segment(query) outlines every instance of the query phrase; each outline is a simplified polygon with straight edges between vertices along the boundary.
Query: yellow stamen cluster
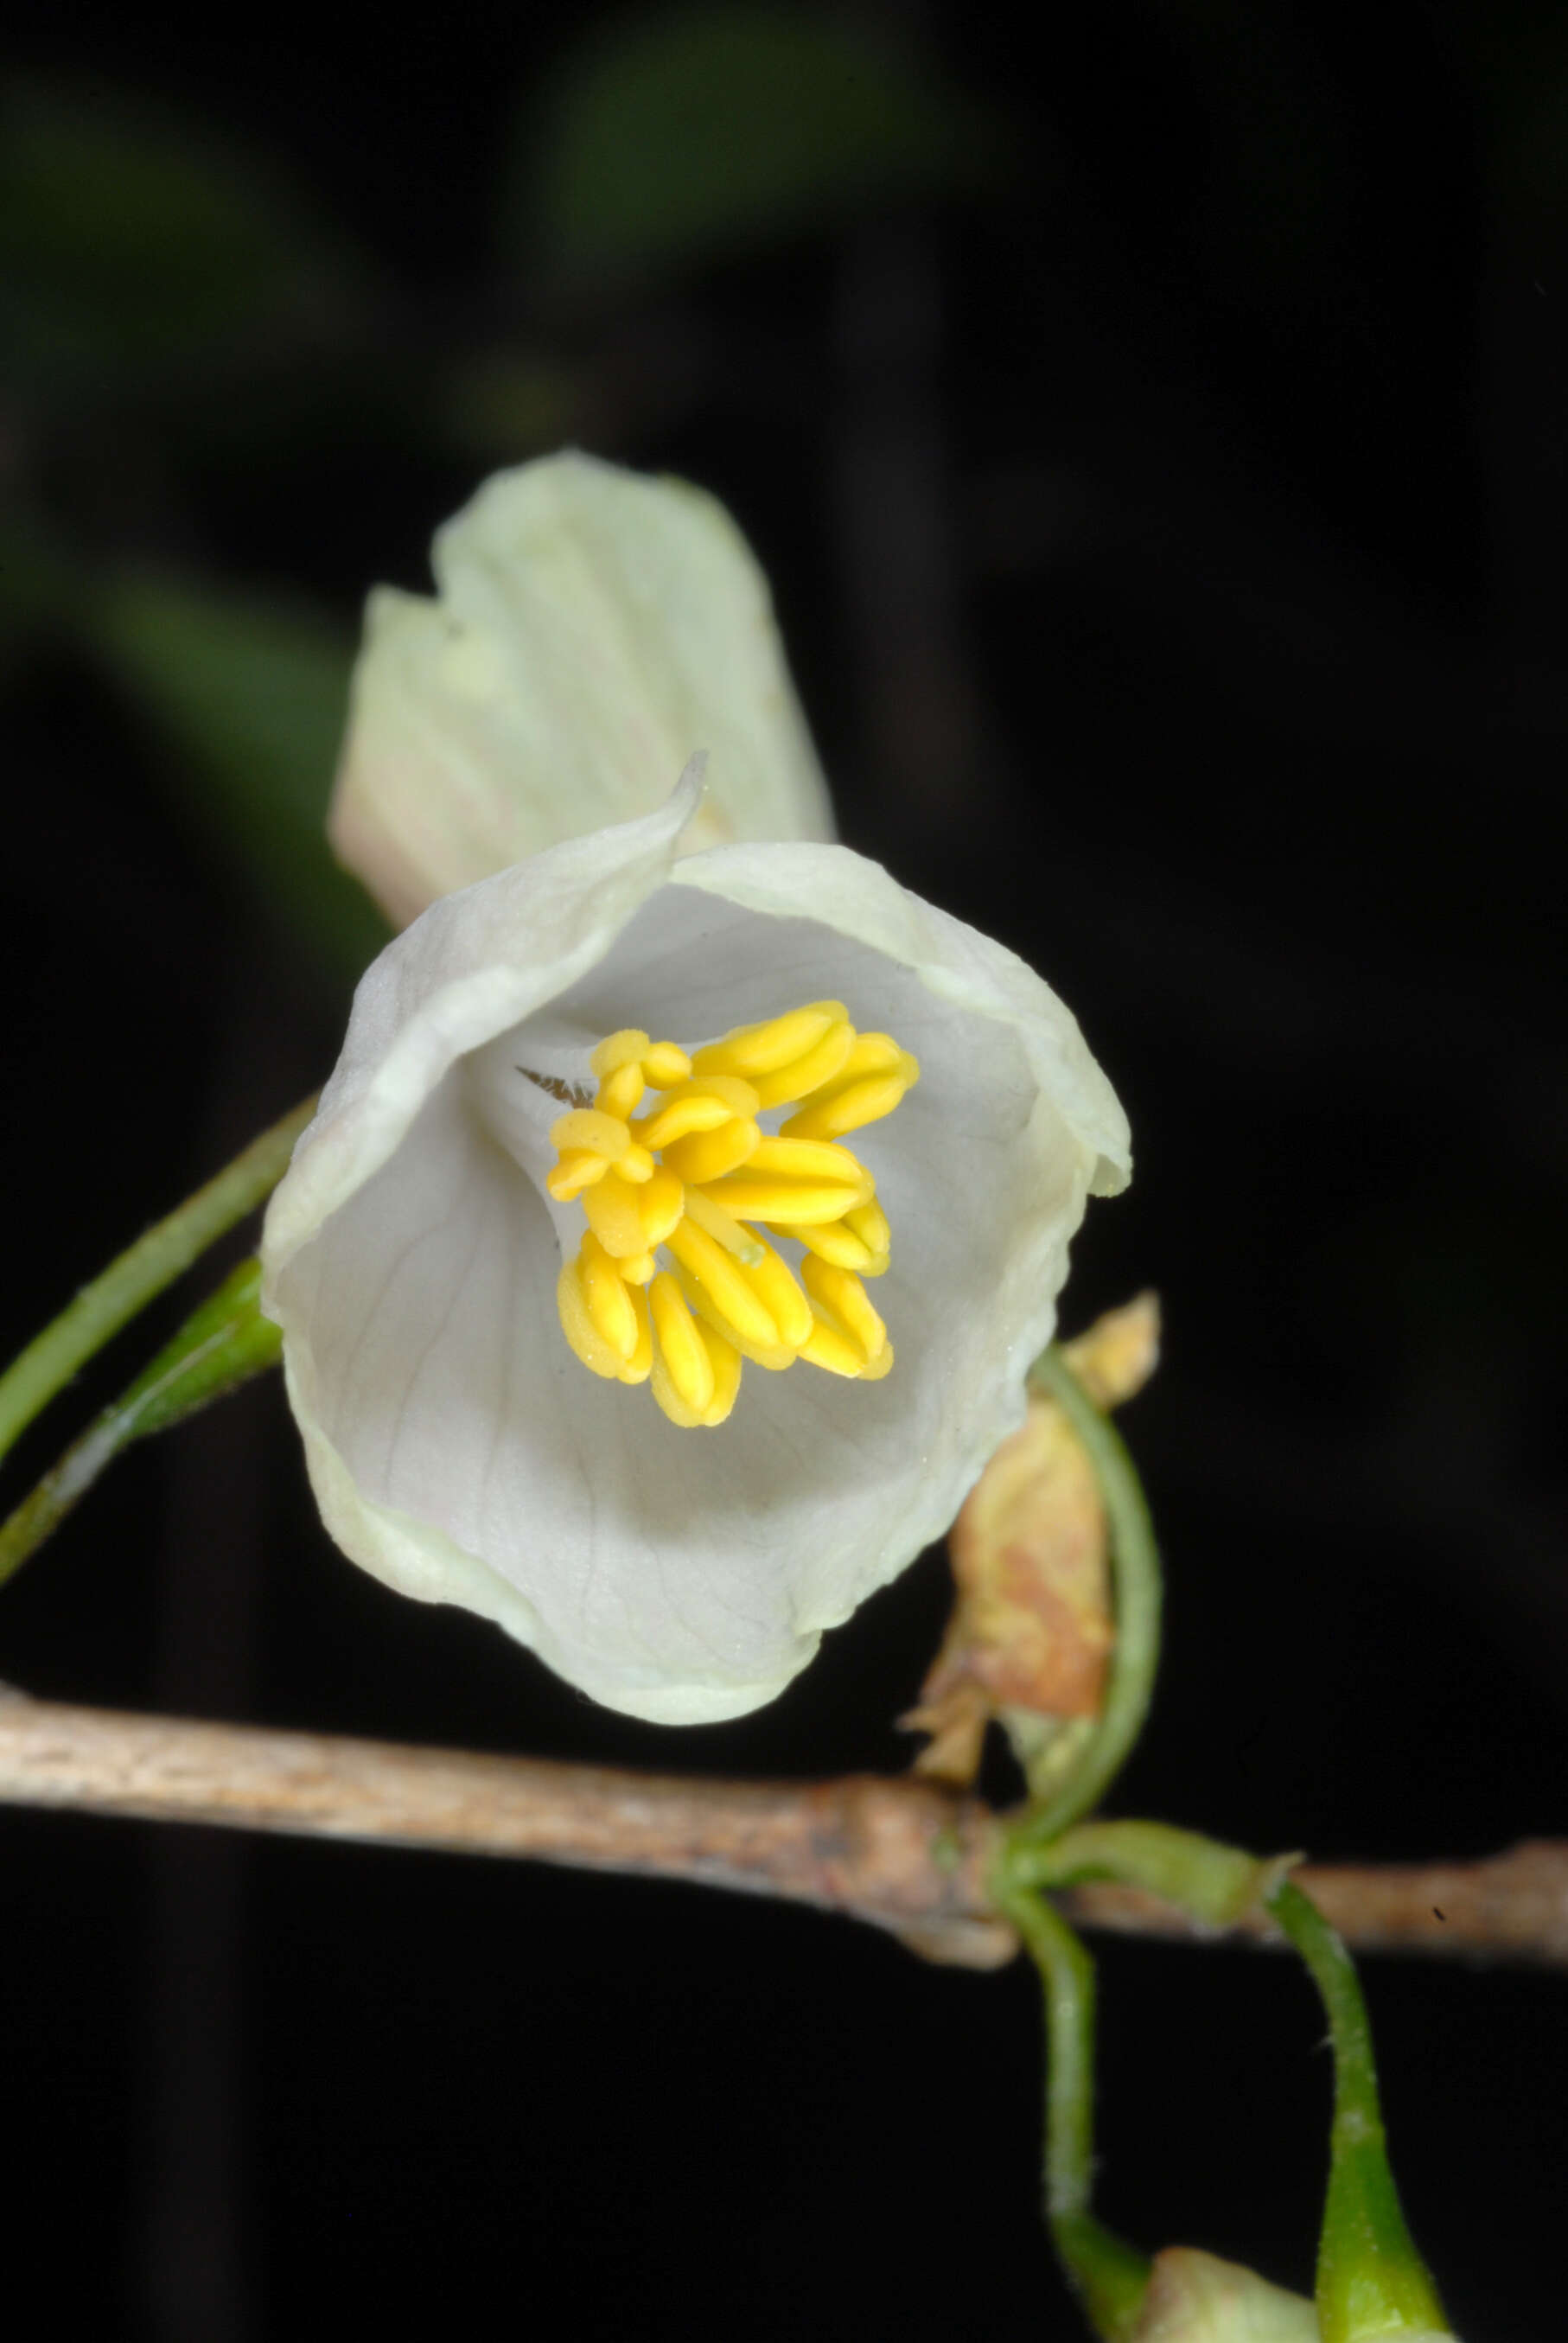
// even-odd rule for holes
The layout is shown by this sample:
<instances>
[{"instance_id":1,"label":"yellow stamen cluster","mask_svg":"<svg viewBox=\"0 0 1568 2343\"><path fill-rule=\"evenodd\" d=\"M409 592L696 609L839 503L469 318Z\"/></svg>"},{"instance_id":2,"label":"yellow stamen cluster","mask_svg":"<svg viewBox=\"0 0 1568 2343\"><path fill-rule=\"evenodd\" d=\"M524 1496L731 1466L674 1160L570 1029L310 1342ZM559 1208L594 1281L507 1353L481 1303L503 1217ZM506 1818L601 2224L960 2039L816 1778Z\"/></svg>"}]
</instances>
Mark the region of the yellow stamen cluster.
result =
<instances>
[{"instance_id":1,"label":"yellow stamen cluster","mask_svg":"<svg viewBox=\"0 0 1568 2343\"><path fill-rule=\"evenodd\" d=\"M918 1062L886 1033L857 1033L842 1003L821 1001L734 1032L691 1053L630 1028L607 1037L589 1059L598 1087L593 1104L565 1111L550 1128L558 1158L547 1182L557 1201L580 1200L588 1224L578 1254L563 1267L557 1294L562 1327L575 1354L598 1375L632 1384L648 1382L664 1414L681 1427L717 1426L733 1408L745 1360L778 1371L802 1360L849 1379L878 1380L892 1367L893 1349L863 1282L887 1270L891 1239L871 1175L841 1139L890 1112L919 1077ZM802 1247L798 1275L769 1237ZM758 1119L775 1109L792 1109L775 1134Z\"/></svg>"}]
</instances>

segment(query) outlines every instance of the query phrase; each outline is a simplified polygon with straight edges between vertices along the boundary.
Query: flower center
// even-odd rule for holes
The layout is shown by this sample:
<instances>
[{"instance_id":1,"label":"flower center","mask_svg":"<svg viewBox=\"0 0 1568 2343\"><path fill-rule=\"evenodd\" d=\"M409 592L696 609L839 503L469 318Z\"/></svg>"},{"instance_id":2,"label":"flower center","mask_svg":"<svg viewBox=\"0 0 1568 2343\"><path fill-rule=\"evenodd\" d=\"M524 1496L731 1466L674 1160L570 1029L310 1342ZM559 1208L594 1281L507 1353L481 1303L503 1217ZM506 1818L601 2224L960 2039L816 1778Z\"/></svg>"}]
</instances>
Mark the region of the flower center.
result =
<instances>
[{"instance_id":1,"label":"flower center","mask_svg":"<svg viewBox=\"0 0 1568 2343\"><path fill-rule=\"evenodd\" d=\"M893 1365L892 1345L863 1282L888 1269L890 1234L870 1173L841 1140L892 1111L919 1076L918 1062L886 1033L857 1033L842 1003L819 1001L736 1031L691 1053L631 1028L609 1035L591 1053L595 1102L566 1111L550 1127L558 1159L546 1182L558 1202L580 1199L588 1229L558 1279L558 1303L565 1337L583 1364L604 1378L649 1385L664 1414L681 1427L717 1426L731 1412L745 1361L779 1371L802 1361L849 1379L879 1380ZM799 1245L799 1275L769 1239ZM775 1134L758 1119L773 1109L792 1109Z\"/></svg>"}]
</instances>

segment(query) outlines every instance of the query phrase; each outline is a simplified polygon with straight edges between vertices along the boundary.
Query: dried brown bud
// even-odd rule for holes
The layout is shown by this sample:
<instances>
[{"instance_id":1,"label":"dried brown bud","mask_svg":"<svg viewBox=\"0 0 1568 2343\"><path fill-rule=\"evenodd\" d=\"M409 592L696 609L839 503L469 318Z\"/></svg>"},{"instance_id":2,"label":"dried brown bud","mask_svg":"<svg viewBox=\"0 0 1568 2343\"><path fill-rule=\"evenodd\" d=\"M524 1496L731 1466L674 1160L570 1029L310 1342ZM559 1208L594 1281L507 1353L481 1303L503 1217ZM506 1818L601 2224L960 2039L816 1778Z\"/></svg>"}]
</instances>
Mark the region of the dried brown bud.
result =
<instances>
[{"instance_id":1,"label":"dried brown bud","mask_svg":"<svg viewBox=\"0 0 1568 2343\"><path fill-rule=\"evenodd\" d=\"M1066 1417L1052 1400L1034 1396L1024 1424L993 1455L954 1524L949 1545L958 1596L942 1648L922 1688L920 1704L901 1721L934 1736L915 1767L930 1777L964 1785L975 1778L986 1725L995 1717L1005 1724L1031 1771L1070 1728L1098 1715L1112 1640L1107 1526L1092 1469ZM1114 1405L1132 1394L1151 1374L1158 1356L1159 1324L1156 1297L1147 1294L1105 1316L1064 1351L1068 1363L1101 1405Z\"/></svg>"}]
</instances>

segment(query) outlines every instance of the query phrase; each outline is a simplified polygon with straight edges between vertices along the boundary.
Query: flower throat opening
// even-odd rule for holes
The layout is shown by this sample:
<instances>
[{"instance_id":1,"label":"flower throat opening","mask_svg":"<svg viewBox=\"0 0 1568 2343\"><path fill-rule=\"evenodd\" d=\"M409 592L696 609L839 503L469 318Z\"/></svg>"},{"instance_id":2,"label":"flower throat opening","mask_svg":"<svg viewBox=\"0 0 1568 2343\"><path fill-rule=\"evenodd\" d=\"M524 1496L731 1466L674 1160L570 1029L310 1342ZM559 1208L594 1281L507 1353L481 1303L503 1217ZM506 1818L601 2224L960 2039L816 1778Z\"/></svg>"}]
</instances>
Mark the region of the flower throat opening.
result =
<instances>
[{"instance_id":1,"label":"flower throat opening","mask_svg":"<svg viewBox=\"0 0 1568 2343\"><path fill-rule=\"evenodd\" d=\"M891 1112L919 1077L918 1062L887 1033L857 1033L842 1002L819 1001L734 1032L691 1053L632 1028L608 1035L591 1054L595 1102L564 1112L550 1128L558 1159L546 1182L558 1202L579 1199L588 1225L577 1255L563 1267L557 1291L561 1326L577 1358L599 1376L631 1384L648 1382L665 1416L684 1428L720 1424L734 1407L744 1361L778 1371L801 1361L849 1379L879 1380L893 1365L892 1345L863 1282L888 1269L890 1236L871 1175L841 1139ZM769 1238L794 1240L804 1249L798 1276ZM793 1108L776 1135L761 1128L759 1114Z\"/></svg>"}]
</instances>

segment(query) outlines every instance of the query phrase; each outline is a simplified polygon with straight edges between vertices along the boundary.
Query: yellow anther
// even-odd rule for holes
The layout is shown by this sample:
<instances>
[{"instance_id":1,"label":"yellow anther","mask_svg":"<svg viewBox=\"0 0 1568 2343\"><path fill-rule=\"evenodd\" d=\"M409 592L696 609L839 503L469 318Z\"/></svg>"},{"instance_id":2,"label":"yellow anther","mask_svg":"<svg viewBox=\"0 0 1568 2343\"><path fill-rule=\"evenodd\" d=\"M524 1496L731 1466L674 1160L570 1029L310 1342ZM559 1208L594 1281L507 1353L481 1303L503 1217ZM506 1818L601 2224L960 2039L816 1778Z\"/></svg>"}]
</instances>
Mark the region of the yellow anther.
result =
<instances>
[{"instance_id":1,"label":"yellow anther","mask_svg":"<svg viewBox=\"0 0 1568 2343\"><path fill-rule=\"evenodd\" d=\"M618 1067L600 1081L595 1107L622 1121L628 1118L641 1101L646 1085L641 1067L637 1061L631 1061Z\"/></svg>"},{"instance_id":2,"label":"yellow anther","mask_svg":"<svg viewBox=\"0 0 1568 2343\"><path fill-rule=\"evenodd\" d=\"M603 1179L585 1191L582 1201L588 1225L607 1253L618 1261L635 1257L648 1250L648 1240L639 1209L639 1189L623 1179L617 1171L610 1171Z\"/></svg>"},{"instance_id":3,"label":"yellow anther","mask_svg":"<svg viewBox=\"0 0 1568 2343\"><path fill-rule=\"evenodd\" d=\"M666 1105L689 1097L718 1099L735 1115L754 1116L759 1110L759 1095L754 1084L732 1074L716 1073L700 1077L693 1076L660 1087L664 1091Z\"/></svg>"},{"instance_id":4,"label":"yellow anther","mask_svg":"<svg viewBox=\"0 0 1568 2343\"><path fill-rule=\"evenodd\" d=\"M839 1079L848 1081L870 1072L885 1071L896 1067L906 1054L893 1037L884 1032L869 1031L856 1036Z\"/></svg>"},{"instance_id":5,"label":"yellow anther","mask_svg":"<svg viewBox=\"0 0 1568 2343\"><path fill-rule=\"evenodd\" d=\"M649 1379L653 1358L653 1346L648 1302L643 1292L628 1290L637 1323L637 1337L632 1355L618 1367L617 1380L629 1385L640 1384Z\"/></svg>"},{"instance_id":6,"label":"yellow anther","mask_svg":"<svg viewBox=\"0 0 1568 2343\"><path fill-rule=\"evenodd\" d=\"M719 1205L702 1188L693 1186L685 1191L685 1210L695 1223L749 1267L762 1261L762 1243Z\"/></svg>"},{"instance_id":7,"label":"yellow anther","mask_svg":"<svg viewBox=\"0 0 1568 2343\"><path fill-rule=\"evenodd\" d=\"M804 1006L765 1022L733 1031L722 1040L699 1050L692 1058L693 1070L699 1075L711 1072L746 1076L770 1072L796 1059L811 1048L832 1025L848 1018L843 1003L825 1001Z\"/></svg>"},{"instance_id":8,"label":"yellow anther","mask_svg":"<svg viewBox=\"0 0 1568 2343\"><path fill-rule=\"evenodd\" d=\"M762 1137L758 1124L749 1119L733 1118L715 1129L693 1133L664 1148L666 1164L688 1183L704 1183L718 1180L747 1161L757 1150Z\"/></svg>"},{"instance_id":9,"label":"yellow anther","mask_svg":"<svg viewBox=\"0 0 1568 2343\"><path fill-rule=\"evenodd\" d=\"M595 1108L576 1108L559 1116L550 1126L550 1142L559 1151L586 1150L602 1157L609 1163L618 1162L634 1142L625 1121Z\"/></svg>"},{"instance_id":10,"label":"yellow anther","mask_svg":"<svg viewBox=\"0 0 1568 2343\"><path fill-rule=\"evenodd\" d=\"M855 1273L813 1255L803 1262L801 1274L805 1288L813 1300L859 1346L863 1363L869 1363L879 1356L887 1341L887 1329Z\"/></svg>"},{"instance_id":11,"label":"yellow anther","mask_svg":"<svg viewBox=\"0 0 1568 2343\"><path fill-rule=\"evenodd\" d=\"M916 1061L887 1033L857 1034L842 1003L823 1001L733 1032L691 1055L632 1027L607 1036L589 1055L598 1089L594 1105L571 1105L549 1128L558 1156L545 1182L553 1199L581 1202L588 1230L558 1282L558 1313L570 1349L596 1375L629 1383L648 1381L664 1415L679 1426L717 1426L735 1404L744 1362L780 1372L803 1360L849 1380L878 1380L892 1367L892 1346L862 1281L888 1268L890 1236L870 1171L839 1138L889 1111L920 1073ZM799 1274L756 1225L799 1244L805 1257ZM760 1112L796 1107L777 1135L759 1125ZM568 1100L584 1092L536 1077Z\"/></svg>"},{"instance_id":12,"label":"yellow anther","mask_svg":"<svg viewBox=\"0 0 1568 2343\"><path fill-rule=\"evenodd\" d=\"M661 1041L651 1045L643 1055L642 1065L646 1079L650 1087L663 1090L689 1078L692 1071L691 1061L688 1054L672 1042Z\"/></svg>"},{"instance_id":13,"label":"yellow anther","mask_svg":"<svg viewBox=\"0 0 1568 2343\"><path fill-rule=\"evenodd\" d=\"M637 1125L638 1142L658 1151L689 1135L719 1128L736 1118L733 1107L717 1095L693 1089L685 1095L678 1096Z\"/></svg>"},{"instance_id":14,"label":"yellow anther","mask_svg":"<svg viewBox=\"0 0 1568 2343\"><path fill-rule=\"evenodd\" d=\"M699 1420L713 1397L714 1381L711 1360L674 1273L666 1271L656 1277L649 1289L648 1299L663 1372L656 1384L656 1397L665 1379L695 1421Z\"/></svg>"},{"instance_id":15,"label":"yellow anther","mask_svg":"<svg viewBox=\"0 0 1568 2343\"><path fill-rule=\"evenodd\" d=\"M679 1286L679 1277L663 1269L647 1292L664 1374L681 1403L698 1421L712 1396L712 1362Z\"/></svg>"},{"instance_id":16,"label":"yellow anther","mask_svg":"<svg viewBox=\"0 0 1568 2343\"><path fill-rule=\"evenodd\" d=\"M677 1174L662 1166L656 1167L649 1180L638 1190L637 1201L646 1244L650 1250L664 1242L679 1220L685 1206L684 1185Z\"/></svg>"},{"instance_id":17,"label":"yellow anther","mask_svg":"<svg viewBox=\"0 0 1568 2343\"><path fill-rule=\"evenodd\" d=\"M739 1352L705 1321L695 1321L699 1339L707 1351L713 1379L713 1388L707 1405L699 1413L687 1405L656 1357L652 1383L653 1394L669 1421L683 1428L716 1427L729 1415L740 1385L742 1362Z\"/></svg>"},{"instance_id":18,"label":"yellow anther","mask_svg":"<svg viewBox=\"0 0 1568 2343\"><path fill-rule=\"evenodd\" d=\"M771 1247L760 1245L759 1262L747 1265L746 1277L776 1326L781 1344L795 1352L809 1333L813 1316L809 1301L786 1262Z\"/></svg>"},{"instance_id":19,"label":"yellow anther","mask_svg":"<svg viewBox=\"0 0 1568 2343\"><path fill-rule=\"evenodd\" d=\"M846 1148L808 1139L780 1136L763 1138L749 1161L753 1172L785 1179L799 1179L813 1182L839 1182L850 1187L869 1186L869 1176L856 1156Z\"/></svg>"},{"instance_id":20,"label":"yellow anther","mask_svg":"<svg viewBox=\"0 0 1568 2343\"><path fill-rule=\"evenodd\" d=\"M906 1052L896 1067L859 1077L847 1083L835 1082L809 1100L782 1127L783 1136L820 1141L832 1141L891 1113L919 1077L919 1063Z\"/></svg>"},{"instance_id":21,"label":"yellow anther","mask_svg":"<svg viewBox=\"0 0 1568 2343\"><path fill-rule=\"evenodd\" d=\"M604 1156L585 1149L567 1149L546 1178L548 1191L557 1201L568 1202L604 1177L610 1167Z\"/></svg>"},{"instance_id":22,"label":"yellow anther","mask_svg":"<svg viewBox=\"0 0 1568 2343\"><path fill-rule=\"evenodd\" d=\"M813 1225L774 1223L776 1234L799 1242L806 1251L824 1261L861 1274L875 1273L875 1258L868 1243L849 1226L849 1215L839 1219Z\"/></svg>"},{"instance_id":23,"label":"yellow anther","mask_svg":"<svg viewBox=\"0 0 1568 2343\"><path fill-rule=\"evenodd\" d=\"M717 1183L711 1191L716 1201L738 1218L783 1226L802 1226L839 1220L847 1211L866 1201L866 1185L853 1189L839 1183L813 1183L755 1177L747 1169Z\"/></svg>"},{"instance_id":24,"label":"yellow anther","mask_svg":"<svg viewBox=\"0 0 1568 2343\"><path fill-rule=\"evenodd\" d=\"M638 1314L633 1299L614 1262L591 1232L584 1236L578 1256L580 1284L592 1326L623 1365L633 1360L638 1343Z\"/></svg>"},{"instance_id":25,"label":"yellow anther","mask_svg":"<svg viewBox=\"0 0 1568 2343\"><path fill-rule=\"evenodd\" d=\"M621 1029L601 1040L590 1054L589 1066L594 1076L600 1081L606 1080L628 1064L642 1065L650 1046L649 1034L638 1029Z\"/></svg>"},{"instance_id":26,"label":"yellow anther","mask_svg":"<svg viewBox=\"0 0 1568 2343\"><path fill-rule=\"evenodd\" d=\"M735 1258L689 1217L685 1217L668 1241L668 1249L690 1274L706 1306L704 1315L711 1311L719 1329L729 1336L769 1350L779 1346L780 1337L778 1326Z\"/></svg>"},{"instance_id":27,"label":"yellow anther","mask_svg":"<svg viewBox=\"0 0 1568 2343\"><path fill-rule=\"evenodd\" d=\"M812 1364L848 1379L859 1379L865 1374L866 1363L863 1353L848 1336L823 1318L816 1317L809 1338L799 1347L799 1356Z\"/></svg>"},{"instance_id":28,"label":"yellow anther","mask_svg":"<svg viewBox=\"0 0 1568 2343\"><path fill-rule=\"evenodd\" d=\"M866 1203L855 1208L846 1214L846 1223L875 1253L885 1258L890 1252L890 1227L885 1212L874 1198Z\"/></svg>"},{"instance_id":29,"label":"yellow anther","mask_svg":"<svg viewBox=\"0 0 1568 2343\"><path fill-rule=\"evenodd\" d=\"M845 1225L870 1249L871 1259L859 1268L861 1275L879 1275L885 1272L890 1263L891 1237L890 1224L881 1206L873 1199L845 1214Z\"/></svg>"},{"instance_id":30,"label":"yellow anther","mask_svg":"<svg viewBox=\"0 0 1568 2343\"><path fill-rule=\"evenodd\" d=\"M760 1342L743 1335L716 1304L709 1289L699 1282L684 1265L678 1264L676 1272L689 1307L704 1324L738 1350L743 1360L770 1371L783 1371L793 1364L798 1354L796 1347L784 1342Z\"/></svg>"},{"instance_id":31,"label":"yellow anther","mask_svg":"<svg viewBox=\"0 0 1568 2343\"><path fill-rule=\"evenodd\" d=\"M605 1379L618 1379L626 1362L600 1334L589 1312L582 1279L580 1259L576 1256L565 1262L558 1281L558 1309L562 1328L570 1347L582 1363Z\"/></svg>"},{"instance_id":32,"label":"yellow anther","mask_svg":"<svg viewBox=\"0 0 1568 2343\"><path fill-rule=\"evenodd\" d=\"M714 1394L701 1418L705 1428L714 1428L726 1420L733 1408L741 1381L742 1357L738 1349L709 1325L700 1324L700 1331L714 1369Z\"/></svg>"},{"instance_id":33,"label":"yellow anther","mask_svg":"<svg viewBox=\"0 0 1568 2343\"><path fill-rule=\"evenodd\" d=\"M798 1058L774 1071L751 1077L762 1108L780 1106L802 1099L842 1071L856 1037L853 1026L847 1020L832 1024L813 1046Z\"/></svg>"}]
</instances>

